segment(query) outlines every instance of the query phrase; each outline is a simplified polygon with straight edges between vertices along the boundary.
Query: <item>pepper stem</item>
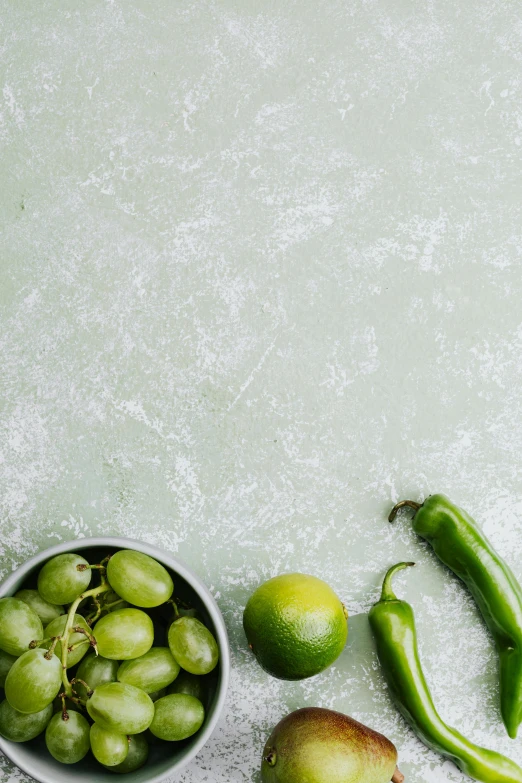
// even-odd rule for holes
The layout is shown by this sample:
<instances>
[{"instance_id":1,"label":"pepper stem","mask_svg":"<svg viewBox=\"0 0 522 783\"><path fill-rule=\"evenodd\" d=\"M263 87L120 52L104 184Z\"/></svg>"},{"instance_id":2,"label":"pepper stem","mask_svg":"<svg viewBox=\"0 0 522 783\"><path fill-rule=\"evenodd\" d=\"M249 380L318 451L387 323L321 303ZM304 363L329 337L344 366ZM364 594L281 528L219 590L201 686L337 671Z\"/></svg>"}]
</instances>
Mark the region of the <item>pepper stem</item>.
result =
<instances>
[{"instance_id":1,"label":"pepper stem","mask_svg":"<svg viewBox=\"0 0 522 783\"><path fill-rule=\"evenodd\" d=\"M420 509L422 505L414 501L408 500L404 500L397 503L392 509L388 517L390 523L394 521L396 517L398 512L401 508L408 507L413 508L416 512Z\"/></svg>"},{"instance_id":2,"label":"pepper stem","mask_svg":"<svg viewBox=\"0 0 522 783\"><path fill-rule=\"evenodd\" d=\"M391 783L403 783L404 779L405 779L403 774L399 771L398 767L396 767L395 771L391 780Z\"/></svg>"},{"instance_id":3,"label":"pepper stem","mask_svg":"<svg viewBox=\"0 0 522 783\"><path fill-rule=\"evenodd\" d=\"M412 562L401 562L391 567L386 574L383 583L380 601L387 601L396 600L396 596L392 588L392 580L395 573L407 567L411 567L416 564Z\"/></svg>"}]
</instances>

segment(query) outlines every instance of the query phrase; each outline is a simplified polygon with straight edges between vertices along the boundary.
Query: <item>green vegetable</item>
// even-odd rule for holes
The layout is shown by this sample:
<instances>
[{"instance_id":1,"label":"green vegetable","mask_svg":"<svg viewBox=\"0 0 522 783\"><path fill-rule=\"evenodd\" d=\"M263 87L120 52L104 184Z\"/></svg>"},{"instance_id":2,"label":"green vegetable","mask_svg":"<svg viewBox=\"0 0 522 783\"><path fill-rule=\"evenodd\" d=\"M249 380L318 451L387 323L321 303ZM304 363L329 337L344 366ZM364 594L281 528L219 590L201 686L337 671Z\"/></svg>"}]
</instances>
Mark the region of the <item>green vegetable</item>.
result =
<instances>
[{"instance_id":1,"label":"green vegetable","mask_svg":"<svg viewBox=\"0 0 522 783\"><path fill-rule=\"evenodd\" d=\"M457 731L444 723L437 712L422 671L418 653L414 613L409 604L396 598L391 585L393 574L414 563L400 563L390 568L384 579L380 601L371 608L369 615L370 626L376 641L378 656L393 699L402 715L426 745L450 759L465 773L483 783L522 783L522 769L509 759L493 751L474 745Z\"/></svg>"},{"instance_id":2,"label":"green vegetable","mask_svg":"<svg viewBox=\"0 0 522 783\"><path fill-rule=\"evenodd\" d=\"M487 625L495 640L500 660L500 680L501 714L509 736L515 738L522 719L522 588L507 564L494 549L471 517L452 503L443 494L429 496L422 505L409 501L401 501L391 511L389 518L393 522L399 509L405 506L415 508L413 527L416 533L428 541L438 556L466 585L477 603Z\"/></svg>"}]
</instances>

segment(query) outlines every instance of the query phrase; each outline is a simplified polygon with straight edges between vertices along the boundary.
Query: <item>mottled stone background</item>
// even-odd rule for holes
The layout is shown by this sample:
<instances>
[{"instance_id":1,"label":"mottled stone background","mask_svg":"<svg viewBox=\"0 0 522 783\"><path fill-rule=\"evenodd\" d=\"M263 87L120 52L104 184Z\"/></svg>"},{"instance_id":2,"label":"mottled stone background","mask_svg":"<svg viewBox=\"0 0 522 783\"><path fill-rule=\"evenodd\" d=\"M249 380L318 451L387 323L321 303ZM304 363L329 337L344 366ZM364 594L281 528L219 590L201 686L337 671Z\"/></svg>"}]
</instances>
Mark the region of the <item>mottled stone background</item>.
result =
<instances>
[{"instance_id":1,"label":"mottled stone background","mask_svg":"<svg viewBox=\"0 0 522 783\"><path fill-rule=\"evenodd\" d=\"M0 16L0 195L1 575L56 541L111 532L153 542L184 558L206 580L218 600L230 633L234 667L227 708L212 741L180 777L180 783L238 783L257 780L261 748L268 731L285 712L306 704L340 709L388 734L398 746L408 783L461 783L467 778L417 740L392 707L377 664L366 617L387 566L404 557L418 561L416 570L397 579L398 592L416 608L425 671L442 715L473 739L522 760L522 743L509 741L499 719L496 655L471 599L402 519L393 529L385 520L392 501L443 490L473 513L522 579L521 375L522 315L521 143L522 139L522 25L519 5L495 0L273 2L104 0L22 2L3 0ZM325 576L346 603L351 613L349 645L332 670L302 684L281 683L264 674L249 654L241 629L242 607L260 581L289 569ZM25 779L2 758L0 782Z\"/></svg>"}]
</instances>

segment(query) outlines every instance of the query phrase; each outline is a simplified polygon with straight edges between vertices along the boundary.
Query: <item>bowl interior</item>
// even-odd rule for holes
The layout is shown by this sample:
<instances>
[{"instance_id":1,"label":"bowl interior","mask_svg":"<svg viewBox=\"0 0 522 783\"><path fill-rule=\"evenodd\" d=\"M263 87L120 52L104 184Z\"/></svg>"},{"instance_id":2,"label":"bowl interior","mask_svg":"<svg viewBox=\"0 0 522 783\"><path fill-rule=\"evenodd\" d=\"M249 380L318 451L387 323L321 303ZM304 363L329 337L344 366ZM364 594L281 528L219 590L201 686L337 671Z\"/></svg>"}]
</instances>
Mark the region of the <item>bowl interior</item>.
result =
<instances>
[{"instance_id":1,"label":"bowl interior","mask_svg":"<svg viewBox=\"0 0 522 783\"><path fill-rule=\"evenodd\" d=\"M193 737L181 742L164 742L149 735L149 759L145 766L135 772L119 776L103 768L90 753L79 763L74 765L63 765L53 759L46 748L43 734L34 740L24 743L10 743L0 737L0 746L12 760L26 771L45 783L63 783L70 780L103 783L114 782L117 778L134 783L142 783L160 780L167 775L187 763L201 744L201 740L206 728L215 723L222 701L218 696L226 685L227 669L220 643L220 661L216 669L204 678L206 687L205 722L199 731ZM84 546L75 544L63 551L78 551L91 563L98 563L106 556L118 549L131 548L146 552L160 561L170 573L174 582L174 596L197 611L199 617L219 641L220 635L206 604L213 602L211 594L202 598L203 585L199 585L199 591L149 547L138 545L132 546L131 542L124 540L120 545ZM165 606L149 610L155 629L155 645L167 646L166 634L173 617L172 607ZM39 570L48 558L44 558L16 581L10 578L11 587L0 595L11 595L23 587L36 587L36 581ZM3 692L0 688L0 695L4 698ZM56 553L51 551L50 558Z\"/></svg>"}]
</instances>

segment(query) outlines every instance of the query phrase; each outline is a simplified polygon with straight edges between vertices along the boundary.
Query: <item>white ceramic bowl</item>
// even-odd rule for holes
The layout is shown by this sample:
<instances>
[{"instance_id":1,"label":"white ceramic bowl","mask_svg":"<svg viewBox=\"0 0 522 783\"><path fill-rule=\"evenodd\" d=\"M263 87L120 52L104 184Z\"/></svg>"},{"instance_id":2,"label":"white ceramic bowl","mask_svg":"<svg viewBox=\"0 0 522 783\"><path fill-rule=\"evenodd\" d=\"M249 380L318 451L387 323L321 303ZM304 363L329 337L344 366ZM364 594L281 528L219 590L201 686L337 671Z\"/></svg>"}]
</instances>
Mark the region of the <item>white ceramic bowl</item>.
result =
<instances>
[{"instance_id":1,"label":"white ceramic bowl","mask_svg":"<svg viewBox=\"0 0 522 783\"><path fill-rule=\"evenodd\" d=\"M202 728L190 739L180 743L165 743L151 744L149 759L145 766L135 772L124 775L116 775L106 770L94 760L91 753L79 763L74 765L63 765L53 759L46 749L43 735L28 743L13 743L0 737L0 750L19 767L41 783L115 783L118 779L135 783L157 783L179 771L189 763L208 740L216 725L224 705L229 678L230 662L227 632L221 613L211 593L195 573L182 562L154 546L126 538L108 537L73 540L56 545L31 558L10 575L0 586L0 598L13 594L24 586L35 586L36 577L44 562L56 555L66 552L79 552L91 562L99 562L105 554L121 549L133 549L149 555L159 561L172 573L175 587L175 595L190 602L201 614L205 622L216 638L219 646L220 658L218 665L209 678L209 695L206 707L206 717ZM92 553L98 559L93 559L89 550L99 550Z\"/></svg>"}]
</instances>

